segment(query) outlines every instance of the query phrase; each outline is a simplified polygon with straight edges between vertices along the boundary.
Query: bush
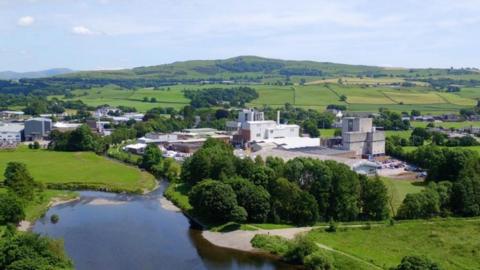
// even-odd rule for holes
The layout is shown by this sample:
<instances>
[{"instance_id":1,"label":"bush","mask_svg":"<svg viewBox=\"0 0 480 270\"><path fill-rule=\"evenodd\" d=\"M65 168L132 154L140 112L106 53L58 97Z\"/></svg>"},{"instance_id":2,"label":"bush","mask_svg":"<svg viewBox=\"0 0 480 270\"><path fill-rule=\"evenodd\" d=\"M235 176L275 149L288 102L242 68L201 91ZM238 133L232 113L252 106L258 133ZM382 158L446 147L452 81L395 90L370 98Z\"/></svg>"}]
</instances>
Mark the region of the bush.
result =
<instances>
[{"instance_id":1,"label":"bush","mask_svg":"<svg viewBox=\"0 0 480 270\"><path fill-rule=\"evenodd\" d=\"M402 259L401 263L396 267L391 269L394 270L439 270L441 269L439 265L429 260L428 258L416 256L407 256L403 258Z\"/></svg>"},{"instance_id":2,"label":"bush","mask_svg":"<svg viewBox=\"0 0 480 270\"><path fill-rule=\"evenodd\" d=\"M253 247L265 250L273 254L282 256L287 253L290 247L290 241L282 237L278 236L273 236L262 234L257 234L252 238L251 243Z\"/></svg>"},{"instance_id":3,"label":"bush","mask_svg":"<svg viewBox=\"0 0 480 270\"><path fill-rule=\"evenodd\" d=\"M57 214L53 214L50 218L51 223L55 224L58 223L59 219L59 216Z\"/></svg>"},{"instance_id":4,"label":"bush","mask_svg":"<svg viewBox=\"0 0 480 270\"><path fill-rule=\"evenodd\" d=\"M20 200L16 196L8 194L0 194L0 225L14 224L18 223L25 218L25 214L23 206Z\"/></svg>"},{"instance_id":5,"label":"bush","mask_svg":"<svg viewBox=\"0 0 480 270\"><path fill-rule=\"evenodd\" d=\"M300 264L304 262L304 260L308 255L312 254L319 249L315 242L308 238L304 235L299 235L297 236L296 236L289 248L284 257L288 262Z\"/></svg>"},{"instance_id":6,"label":"bush","mask_svg":"<svg viewBox=\"0 0 480 270\"><path fill-rule=\"evenodd\" d=\"M309 270L334 270L335 268L333 264L333 258L324 252L323 252L319 250L305 257L304 262L305 268Z\"/></svg>"}]
</instances>

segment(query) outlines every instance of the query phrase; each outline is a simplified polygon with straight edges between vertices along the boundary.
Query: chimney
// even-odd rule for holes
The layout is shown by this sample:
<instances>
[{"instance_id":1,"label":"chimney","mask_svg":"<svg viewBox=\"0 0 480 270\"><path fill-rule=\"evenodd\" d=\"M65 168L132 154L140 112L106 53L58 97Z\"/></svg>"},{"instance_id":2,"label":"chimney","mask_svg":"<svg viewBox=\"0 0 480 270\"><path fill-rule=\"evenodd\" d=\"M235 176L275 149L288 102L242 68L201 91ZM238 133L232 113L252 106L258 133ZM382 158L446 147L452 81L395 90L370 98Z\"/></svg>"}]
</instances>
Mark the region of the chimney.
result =
<instances>
[{"instance_id":1,"label":"chimney","mask_svg":"<svg viewBox=\"0 0 480 270\"><path fill-rule=\"evenodd\" d=\"M277 110L277 125L280 125L280 112L281 111Z\"/></svg>"}]
</instances>

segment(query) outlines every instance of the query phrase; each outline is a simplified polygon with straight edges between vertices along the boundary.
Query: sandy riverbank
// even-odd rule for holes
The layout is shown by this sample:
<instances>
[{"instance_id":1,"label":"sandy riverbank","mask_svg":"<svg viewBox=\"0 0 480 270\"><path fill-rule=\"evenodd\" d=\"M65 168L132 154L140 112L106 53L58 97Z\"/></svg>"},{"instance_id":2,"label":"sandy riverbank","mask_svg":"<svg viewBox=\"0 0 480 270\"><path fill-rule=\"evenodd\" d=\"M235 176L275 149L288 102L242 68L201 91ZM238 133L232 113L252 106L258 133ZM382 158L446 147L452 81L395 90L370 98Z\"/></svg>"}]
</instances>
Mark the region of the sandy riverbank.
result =
<instances>
[{"instance_id":1,"label":"sandy riverbank","mask_svg":"<svg viewBox=\"0 0 480 270\"><path fill-rule=\"evenodd\" d=\"M52 198L52 199L47 206L45 210L45 213L49 208L74 201L79 200L80 197L78 195L77 197L68 199L64 199L60 197L58 197ZM33 222L26 220L22 220L17 226L17 230L23 232L30 231L33 226Z\"/></svg>"},{"instance_id":2,"label":"sandy riverbank","mask_svg":"<svg viewBox=\"0 0 480 270\"><path fill-rule=\"evenodd\" d=\"M210 242L215 245L221 247L228 248L245 251L257 251L250 243L251 239L257 234L264 234L280 236L284 237L288 239L293 239L295 235L306 232L310 231L313 227L302 227L300 228L294 228L280 229L266 230L246 231L240 230L229 232L224 233L207 231L202 232L203 237Z\"/></svg>"}]
</instances>

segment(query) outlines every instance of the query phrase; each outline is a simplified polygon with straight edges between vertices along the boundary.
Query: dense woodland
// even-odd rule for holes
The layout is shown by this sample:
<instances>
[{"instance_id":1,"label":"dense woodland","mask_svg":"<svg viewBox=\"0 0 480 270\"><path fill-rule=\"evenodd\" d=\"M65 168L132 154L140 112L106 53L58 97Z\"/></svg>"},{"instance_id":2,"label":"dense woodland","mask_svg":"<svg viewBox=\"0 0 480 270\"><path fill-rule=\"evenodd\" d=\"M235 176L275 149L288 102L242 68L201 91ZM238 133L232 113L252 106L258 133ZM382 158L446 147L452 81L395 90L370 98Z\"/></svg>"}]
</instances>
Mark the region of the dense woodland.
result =
<instances>
[{"instance_id":1,"label":"dense woodland","mask_svg":"<svg viewBox=\"0 0 480 270\"><path fill-rule=\"evenodd\" d=\"M380 220L388 218L389 214L387 203L387 189L378 178L371 179L357 174L344 165L331 161L320 161L308 158L297 158L285 163L282 159L269 157L265 161L258 157L254 160L248 158L242 159L235 157L231 147L221 142L214 140L209 140L204 146L183 164L181 180L191 186L190 201L196 214L208 222L219 223L231 221L244 222L244 221L257 222L290 223L298 225L306 225L321 221L337 220L342 221L365 220Z\"/></svg>"}]
</instances>

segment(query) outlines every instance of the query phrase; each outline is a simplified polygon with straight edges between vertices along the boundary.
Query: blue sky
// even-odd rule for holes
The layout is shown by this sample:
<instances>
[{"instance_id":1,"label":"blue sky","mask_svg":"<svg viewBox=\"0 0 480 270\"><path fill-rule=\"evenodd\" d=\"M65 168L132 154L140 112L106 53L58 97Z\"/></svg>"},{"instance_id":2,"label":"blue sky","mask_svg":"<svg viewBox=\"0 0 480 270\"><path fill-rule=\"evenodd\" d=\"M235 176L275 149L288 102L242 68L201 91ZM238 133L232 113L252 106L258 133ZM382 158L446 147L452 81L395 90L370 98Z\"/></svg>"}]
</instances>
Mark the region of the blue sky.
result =
<instances>
[{"instance_id":1,"label":"blue sky","mask_svg":"<svg viewBox=\"0 0 480 270\"><path fill-rule=\"evenodd\" d=\"M480 67L480 0L405 0L401 1L349 0L298 0L294 1L276 0L190 0L0 0L0 70L30 71L56 67L66 67L79 70L96 69L113 69L152 65L184 60L227 58L240 55L254 55L286 59L310 60L357 64L411 67Z\"/></svg>"}]
</instances>

